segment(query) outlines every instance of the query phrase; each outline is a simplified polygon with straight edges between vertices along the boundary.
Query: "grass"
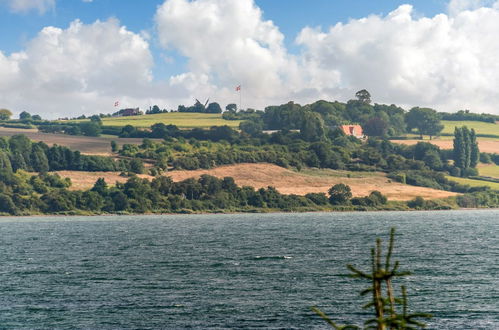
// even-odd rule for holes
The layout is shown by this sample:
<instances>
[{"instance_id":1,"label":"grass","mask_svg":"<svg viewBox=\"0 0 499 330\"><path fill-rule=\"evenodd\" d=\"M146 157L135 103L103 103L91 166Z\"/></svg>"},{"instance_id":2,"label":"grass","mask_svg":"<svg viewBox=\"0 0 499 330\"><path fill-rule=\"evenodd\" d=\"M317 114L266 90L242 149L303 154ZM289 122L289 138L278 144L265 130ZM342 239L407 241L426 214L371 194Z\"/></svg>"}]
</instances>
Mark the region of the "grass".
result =
<instances>
[{"instance_id":1,"label":"grass","mask_svg":"<svg viewBox=\"0 0 499 330\"><path fill-rule=\"evenodd\" d=\"M318 177L337 177L354 178L358 178L373 177L380 176L380 172L365 172L355 171L337 170L327 169L309 168L305 168L295 172L300 174Z\"/></svg>"},{"instance_id":2,"label":"grass","mask_svg":"<svg viewBox=\"0 0 499 330\"><path fill-rule=\"evenodd\" d=\"M467 126L469 129L473 128L478 135L486 135L490 137L495 136L499 139L499 125L497 124L483 122L475 121L444 121L440 122L444 125L444 130L443 128L442 134L448 134L453 135L455 127Z\"/></svg>"},{"instance_id":3,"label":"grass","mask_svg":"<svg viewBox=\"0 0 499 330\"><path fill-rule=\"evenodd\" d=\"M446 176L447 179L463 184L468 185L474 187L487 186L495 190L499 190L499 183L492 182L488 181L479 180L463 178L454 177L450 176Z\"/></svg>"},{"instance_id":4,"label":"grass","mask_svg":"<svg viewBox=\"0 0 499 330\"><path fill-rule=\"evenodd\" d=\"M482 176L497 178L499 179L499 165L489 164L485 165L485 164L478 166L479 174Z\"/></svg>"},{"instance_id":5,"label":"grass","mask_svg":"<svg viewBox=\"0 0 499 330\"><path fill-rule=\"evenodd\" d=\"M224 120L221 114L190 113L180 112L173 112L171 113L165 113L148 115L104 118L102 120L104 126L121 127L128 125L132 125L141 128L148 128L157 123L172 124L180 128L208 128L212 126L221 126L225 125L236 128L239 126L240 121ZM74 120L73 122L81 122L87 120Z\"/></svg>"}]
</instances>

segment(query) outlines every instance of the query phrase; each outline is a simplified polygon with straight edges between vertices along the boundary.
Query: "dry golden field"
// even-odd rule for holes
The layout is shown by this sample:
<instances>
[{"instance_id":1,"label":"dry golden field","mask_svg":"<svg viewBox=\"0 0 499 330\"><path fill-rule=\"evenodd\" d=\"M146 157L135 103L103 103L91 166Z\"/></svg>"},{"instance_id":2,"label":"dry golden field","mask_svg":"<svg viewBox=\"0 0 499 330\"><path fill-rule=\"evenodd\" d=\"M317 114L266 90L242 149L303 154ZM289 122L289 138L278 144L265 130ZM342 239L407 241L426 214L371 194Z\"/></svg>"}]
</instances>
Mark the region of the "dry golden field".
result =
<instances>
[{"instance_id":1,"label":"dry golden field","mask_svg":"<svg viewBox=\"0 0 499 330\"><path fill-rule=\"evenodd\" d=\"M420 142L428 142L433 144L443 149L453 149L453 139L438 139L428 140L410 139L408 140L391 140L391 142L396 143L408 145L418 144L416 143ZM478 138L479 148L481 152L495 153L499 153L499 139L486 139Z\"/></svg>"},{"instance_id":2,"label":"dry golden field","mask_svg":"<svg viewBox=\"0 0 499 330\"><path fill-rule=\"evenodd\" d=\"M309 170L302 172L295 172L275 165L258 163L259 164L246 164L228 165L206 170L182 171L173 171L166 173L176 181L180 181L192 177L198 177L203 174L207 174L222 178L228 176L233 177L239 186L251 186L257 188L273 186L282 193L304 195L311 192L322 192L326 193L331 186L338 183L344 183L350 186L354 196L364 196L375 190L379 190L391 200L398 200L403 201L412 199L417 196L427 199L443 198L456 195L455 193L422 187L411 186L391 181L382 173L351 172L328 170ZM101 172L86 172L60 171L59 174L63 177L70 177L73 183L72 189L90 189L99 177L103 177L108 184L113 184L117 181L125 182L128 178L120 177L117 173ZM146 178L152 178L146 175L140 176Z\"/></svg>"}]
</instances>

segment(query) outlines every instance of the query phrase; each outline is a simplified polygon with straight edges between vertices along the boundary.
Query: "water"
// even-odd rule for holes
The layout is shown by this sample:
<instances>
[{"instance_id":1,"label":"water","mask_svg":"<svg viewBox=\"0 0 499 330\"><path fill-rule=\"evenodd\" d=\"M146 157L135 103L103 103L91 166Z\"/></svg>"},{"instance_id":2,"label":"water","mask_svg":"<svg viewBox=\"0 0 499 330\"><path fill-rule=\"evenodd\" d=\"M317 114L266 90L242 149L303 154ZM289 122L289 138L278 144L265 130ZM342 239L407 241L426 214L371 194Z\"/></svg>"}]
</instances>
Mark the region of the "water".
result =
<instances>
[{"instance_id":1,"label":"water","mask_svg":"<svg viewBox=\"0 0 499 330\"><path fill-rule=\"evenodd\" d=\"M347 262L369 271L369 250L376 236L387 237L390 226L397 226L396 256L402 263L402 269L411 270L416 274L403 282L408 286L411 306L414 310L433 313L435 317L427 324L434 329L499 329L499 210L485 211L276 214L149 216L118 217L0 218L0 328L122 329L193 328L252 328L297 329L328 328L308 309L315 304L339 322L355 322L369 317L359 307L366 301L357 294L367 283L344 276Z\"/></svg>"}]
</instances>

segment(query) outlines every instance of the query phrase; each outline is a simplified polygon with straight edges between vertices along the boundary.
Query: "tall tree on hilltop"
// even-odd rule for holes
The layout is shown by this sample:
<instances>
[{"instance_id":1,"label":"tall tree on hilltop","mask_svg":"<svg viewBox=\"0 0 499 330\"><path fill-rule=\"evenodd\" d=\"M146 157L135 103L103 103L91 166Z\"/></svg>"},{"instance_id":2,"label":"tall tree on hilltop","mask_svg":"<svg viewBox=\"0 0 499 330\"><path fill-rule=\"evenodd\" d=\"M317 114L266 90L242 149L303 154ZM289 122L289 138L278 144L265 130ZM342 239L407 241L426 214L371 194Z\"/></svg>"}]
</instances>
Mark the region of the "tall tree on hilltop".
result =
<instances>
[{"instance_id":1,"label":"tall tree on hilltop","mask_svg":"<svg viewBox=\"0 0 499 330\"><path fill-rule=\"evenodd\" d=\"M359 101L364 103L369 104L371 103L371 96L369 92L367 90L363 89L359 91L358 90L355 95Z\"/></svg>"}]
</instances>

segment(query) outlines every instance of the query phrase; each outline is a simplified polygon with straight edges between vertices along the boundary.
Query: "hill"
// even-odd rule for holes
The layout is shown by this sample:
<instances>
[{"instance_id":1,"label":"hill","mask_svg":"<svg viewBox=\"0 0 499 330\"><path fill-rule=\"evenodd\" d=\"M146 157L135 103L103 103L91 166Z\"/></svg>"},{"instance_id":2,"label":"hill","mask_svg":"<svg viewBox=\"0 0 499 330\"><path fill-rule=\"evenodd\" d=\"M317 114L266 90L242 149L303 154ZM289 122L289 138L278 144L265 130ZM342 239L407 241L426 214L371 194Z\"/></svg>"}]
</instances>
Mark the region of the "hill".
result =
<instances>
[{"instance_id":1,"label":"hill","mask_svg":"<svg viewBox=\"0 0 499 330\"><path fill-rule=\"evenodd\" d=\"M427 199L443 198L458 195L451 192L421 187L406 185L389 180L383 173L375 172L354 172L331 170L308 169L297 172L274 165L261 163L253 164L246 163L242 164L222 166L213 169L186 171L173 171L166 173L175 181L180 181L190 178L196 178L204 174L208 174L220 178L228 176L233 177L239 186L251 186L258 189L273 186L281 193L303 195L314 192L322 192L327 193L328 189L335 184L342 183L349 185L354 196L364 196L375 190L379 190L391 200L405 201L420 196ZM90 189L99 177L104 177L109 185L117 182L125 182L128 178L122 177L117 173L101 172L59 171L58 174L65 178L69 177L73 184L71 189ZM144 178L151 178L147 175L139 175Z\"/></svg>"},{"instance_id":2,"label":"hill","mask_svg":"<svg viewBox=\"0 0 499 330\"><path fill-rule=\"evenodd\" d=\"M148 128L157 123L171 124L183 129L190 128L207 128L213 126L221 126L226 125L232 127L238 127L240 122L239 120L227 120L223 119L221 114L198 113L180 112L172 112L168 113L162 113L136 116L114 117L106 117L101 119L104 126L117 127L122 127L127 125L131 125L138 128ZM88 120L73 120L68 122L82 122Z\"/></svg>"}]
</instances>

